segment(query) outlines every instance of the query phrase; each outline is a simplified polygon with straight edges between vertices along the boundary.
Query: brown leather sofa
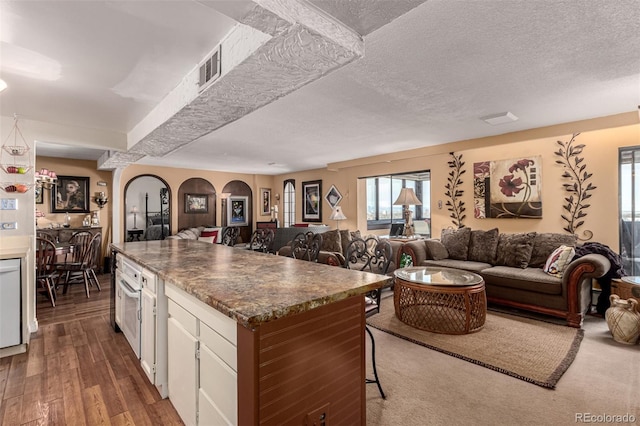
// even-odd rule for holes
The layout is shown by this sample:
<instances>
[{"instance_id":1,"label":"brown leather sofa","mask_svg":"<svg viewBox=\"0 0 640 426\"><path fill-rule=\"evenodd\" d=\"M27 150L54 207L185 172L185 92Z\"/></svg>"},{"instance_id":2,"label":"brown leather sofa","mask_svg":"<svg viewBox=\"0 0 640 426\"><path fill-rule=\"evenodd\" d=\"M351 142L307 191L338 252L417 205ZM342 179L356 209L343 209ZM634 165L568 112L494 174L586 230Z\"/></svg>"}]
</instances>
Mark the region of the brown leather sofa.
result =
<instances>
[{"instance_id":1,"label":"brown leather sofa","mask_svg":"<svg viewBox=\"0 0 640 426\"><path fill-rule=\"evenodd\" d=\"M495 253L500 251L499 244L513 236L521 236L526 234L500 234L496 244L477 244L474 251L470 246L465 259L458 251L456 258L451 258L445 244L437 239L419 240L409 241L402 246L402 252L410 255L414 266L435 266L461 269L476 273L484 278L487 296L490 303L522 309L566 319L568 326L580 328L584 317L591 307L592 299L592 279L598 278L609 272L610 262L606 257L598 254L588 254L573 260L568 264L561 276L553 276L543 271L544 261L557 247L577 242L574 236L549 233L527 233L524 239L530 240L516 247L502 247L502 250L519 251L523 253L527 260L516 265L505 265ZM471 252L478 253L483 259L474 258ZM464 242L450 251L457 251L459 247L464 248ZM469 246L473 245L473 238L469 238Z\"/></svg>"}]
</instances>

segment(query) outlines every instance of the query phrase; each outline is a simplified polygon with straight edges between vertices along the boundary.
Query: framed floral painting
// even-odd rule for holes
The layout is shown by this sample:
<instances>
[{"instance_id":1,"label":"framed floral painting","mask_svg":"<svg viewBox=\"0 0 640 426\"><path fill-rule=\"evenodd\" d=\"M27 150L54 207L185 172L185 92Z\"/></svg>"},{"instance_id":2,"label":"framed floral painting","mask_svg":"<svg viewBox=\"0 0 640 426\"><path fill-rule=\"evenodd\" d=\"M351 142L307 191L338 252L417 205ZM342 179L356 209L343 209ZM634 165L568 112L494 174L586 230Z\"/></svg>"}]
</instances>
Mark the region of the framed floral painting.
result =
<instances>
[{"instance_id":1,"label":"framed floral painting","mask_svg":"<svg viewBox=\"0 0 640 426\"><path fill-rule=\"evenodd\" d=\"M542 156L530 156L524 158L474 163L474 217L479 218L542 218Z\"/></svg>"}]
</instances>

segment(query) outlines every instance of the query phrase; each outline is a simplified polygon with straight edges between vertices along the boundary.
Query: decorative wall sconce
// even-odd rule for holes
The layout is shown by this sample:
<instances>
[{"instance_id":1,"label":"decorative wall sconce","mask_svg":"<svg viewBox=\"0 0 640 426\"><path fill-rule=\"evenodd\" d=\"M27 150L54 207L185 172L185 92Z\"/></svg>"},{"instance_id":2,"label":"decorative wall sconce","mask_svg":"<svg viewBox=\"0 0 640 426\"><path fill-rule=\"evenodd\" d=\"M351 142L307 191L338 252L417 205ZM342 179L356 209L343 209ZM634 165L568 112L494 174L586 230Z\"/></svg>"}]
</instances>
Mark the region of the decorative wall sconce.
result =
<instances>
[{"instance_id":1,"label":"decorative wall sconce","mask_svg":"<svg viewBox=\"0 0 640 426\"><path fill-rule=\"evenodd\" d=\"M97 192L94 199L96 203L102 209L108 202L108 198L105 193L106 192Z\"/></svg>"}]
</instances>

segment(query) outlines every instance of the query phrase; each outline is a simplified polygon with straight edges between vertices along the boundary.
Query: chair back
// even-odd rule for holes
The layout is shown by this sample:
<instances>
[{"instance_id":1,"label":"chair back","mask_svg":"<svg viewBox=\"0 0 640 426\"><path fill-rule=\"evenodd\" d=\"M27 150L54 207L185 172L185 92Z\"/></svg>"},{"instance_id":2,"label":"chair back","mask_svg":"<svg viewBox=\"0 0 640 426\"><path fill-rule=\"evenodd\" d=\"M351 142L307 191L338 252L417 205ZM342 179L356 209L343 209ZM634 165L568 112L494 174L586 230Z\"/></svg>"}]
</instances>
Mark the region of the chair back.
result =
<instances>
[{"instance_id":1,"label":"chair back","mask_svg":"<svg viewBox=\"0 0 640 426\"><path fill-rule=\"evenodd\" d=\"M89 253L91 250L91 243L94 236L91 232L85 231L78 231L71 236L69 243L74 246L73 251L71 255L71 260L65 260L65 263L69 262L74 263L84 263L84 261L90 257Z\"/></svg>"},{"instance_id":2,"label":"chair back","mask_svg":"<svg viewBox=\"0 0 640 426\"><path fill-rule=\"evenodd\" d=\"M349 243L345 257L345 267L351 269L370 272L385 275L388 271L392 256L392 248L390 243L385 240L378 240L375 238L368 238L365 240L361 238L355 238Z\"/></svg>"},{"instance_id":3,"label":"chair back","mask_svg":"<svg viewBox=\"0 0 640 426\"><path fill-rule=\"evenodd\" d=\"M86 266L92 269L97 270L101 252L102 237L101 233L98 233L93 236L90 243L90 247L85 254L87 257L82 261Z\"/></svg>"},{"instance_id":4,"label":"chair back","mask_svg":"<svg viewBox=\"0 0 640 426\"><path fill-rule=\"evenodd\" d=\"M318 262L318 257L322 243L322 236L318 233L309 232L303 233L298 233L292 242L292 254L294 258L314 262Z\"/></svg>"},{"instance_id":5,"label":"chair back","mask_svg":"<svg viewBox=\"0 0 640 426\"><path fill-rule=\"evenodd\" d=\"M237 242L237 240L239 236L240 229L237 227L226 227L223 233L222 240L222 244L226 245L227 246L234 246Z\"/></svg>"},{"instance_id":6,"label":"chair back","mask_svg":"<svg viewBox=\"0 0 640 426\"><path fill-rule=\"evenodd\" d=\"M251 250L265 252L271 252L274 238L274 233L273 229L261 228L254 231L250 240L249 247Z\"/></svg>"},{"instance_id":7,"label":"chair back","mask_svg":"<svg viewBox=\"0 0 640 426\"><path fill-rule=\"evenodd\" d=\"M53 242L43 238L37 237L36 240L35 254L36 272L36 278L44 277L50 274L54 271L54 265L56 258L56 248Z\"/></svg>"}]
</instances>

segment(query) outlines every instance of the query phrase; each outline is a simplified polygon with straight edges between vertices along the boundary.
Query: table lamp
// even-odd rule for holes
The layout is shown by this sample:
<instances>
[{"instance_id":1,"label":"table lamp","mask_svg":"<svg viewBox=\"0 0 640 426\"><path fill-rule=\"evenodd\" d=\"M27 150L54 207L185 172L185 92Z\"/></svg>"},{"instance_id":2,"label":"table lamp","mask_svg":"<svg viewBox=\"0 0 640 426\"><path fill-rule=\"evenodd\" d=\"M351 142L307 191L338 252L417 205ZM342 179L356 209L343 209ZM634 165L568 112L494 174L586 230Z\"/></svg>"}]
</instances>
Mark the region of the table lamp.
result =
<instances>
[{"instance_id":1,"label":"table lamp","mask_svg":"<svg viewBox=\"0 0 640 426\"><path fill-rule=\"evenodd\" d=\"M347 219L345 215L344 215L340 206L336 206L333 210L329 218L329 220L335 220L337 225L337 229L339 229L339 221Z\"/></svg>"},{"instance_id":2,"label":"table lamp","mask_svg":"<svg viewBox=\"0 0 640 426\"><path fill-rule=\"evenodd\" d=\"M403 205L403 216L405 220L404 232L403 235L406 236L410 236L414 235L413 227L412 214L411 210L409 208L410 205L422 205L421 201L417 197L412 188L402 188L397 200L392 204L397 205Z\"/></svg>"},{"instance_id":3,"label":"table lamp","mask_svg":"<svg viewBox=\"0 0 640 426\"><path fill-rule=\"evenodd\" d=\"M131 213L134 215L134 224L133 229L137 229L137 225L136 222L137 218L137 214L139 211L137 207L138 206L133 206L130 212Z\"/></svg>"}]
</instances>

